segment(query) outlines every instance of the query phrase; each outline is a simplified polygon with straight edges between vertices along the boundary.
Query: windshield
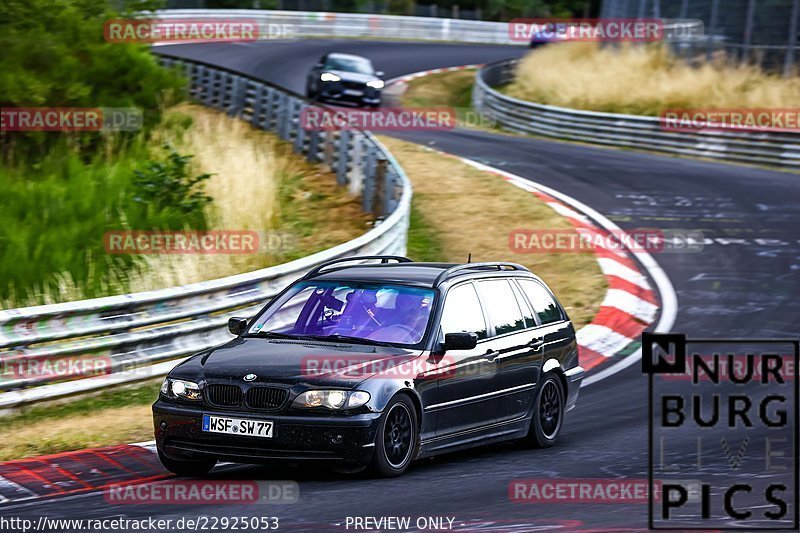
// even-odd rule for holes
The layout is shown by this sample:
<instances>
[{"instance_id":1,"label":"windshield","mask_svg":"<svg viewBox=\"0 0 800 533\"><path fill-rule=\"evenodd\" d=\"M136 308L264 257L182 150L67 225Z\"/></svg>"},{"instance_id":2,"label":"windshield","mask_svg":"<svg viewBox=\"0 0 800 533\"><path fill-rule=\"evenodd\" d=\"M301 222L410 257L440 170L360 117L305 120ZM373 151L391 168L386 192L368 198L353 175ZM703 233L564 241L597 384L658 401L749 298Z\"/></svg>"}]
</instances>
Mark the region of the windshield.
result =
<instances>
[{"instance_id":1,"label":"windshield","mask_svg":"<svg viewBox=\"0 0 800 533\"><path fill-rule=\"evenodd\" d=\"M325 67L326 70L334 70L359 73L364 74L371 74L374 72L371 64L369 61L363 59L359 59L335 57L331 57L326 60Z\"/></svg>"},{"instance_id":2,"label":"windshield","mask_svg":"<svg viewBox=\"0 0 800 533\"><path fill-rule=\"evenodd\" d=\"M347 340L362 339L367 343L389 343L393 345L417 345L423 340L428 323L435 294L433 290L396 285L377 285L341 282L318 282L310 281L297 284L255 321L247 333L252 335L269 333L322 338L350 337Z\"/></svg>"}]
</instances>

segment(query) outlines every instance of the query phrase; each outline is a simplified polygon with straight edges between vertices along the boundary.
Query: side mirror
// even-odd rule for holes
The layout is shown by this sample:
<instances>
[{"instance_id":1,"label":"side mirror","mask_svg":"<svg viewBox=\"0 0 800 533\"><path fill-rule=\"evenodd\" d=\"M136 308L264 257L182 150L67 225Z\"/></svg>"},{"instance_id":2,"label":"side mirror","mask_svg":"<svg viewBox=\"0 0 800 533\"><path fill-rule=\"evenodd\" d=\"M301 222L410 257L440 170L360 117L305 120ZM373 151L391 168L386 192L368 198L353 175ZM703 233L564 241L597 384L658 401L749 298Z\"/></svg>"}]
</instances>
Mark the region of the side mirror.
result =
<instances>
[{"instance_id":1,"label":"side mirror","mask_svg":"<svg viewBox=\"0 0 800 533\"><path fill-rule=\"evenodd\" d=\"M454 350L470 350L475 348L477 344L478 338L477 334L473 332L461 332L457 333L446 333L445 338L444 347L445 351Z\"/></svg>"},{"instance_id":2,"label":"side mirror","mask_svg":"<svg viewBox=\"0 0 800 533\"><path fill-rule=\"evenodd\" d=\"M244 318L233 317L228 320L228 331L234 335L239 336L243 334L246 330L248 320Z\"/></svg>"},{"instance_id":3,"label":"side mirror","mask_svg":"<svg viewBox=\"0 0 800 533\"><path fill-rule=\"evenodd\" d=\"M384 71L375 71L374 73L377 77L381 78L385 75Z\"/></svg>"},{"instance_id":4,"label":"side mirror","mask_svg":"<svg viewBox=\"0 0 800 533\"><path fill-rule=\"evenodd\" d=\"M318 62L315 64L315 68L320 68L320 69L324 67L324 63L320 62Z\"/></svg>"}]
</instances>

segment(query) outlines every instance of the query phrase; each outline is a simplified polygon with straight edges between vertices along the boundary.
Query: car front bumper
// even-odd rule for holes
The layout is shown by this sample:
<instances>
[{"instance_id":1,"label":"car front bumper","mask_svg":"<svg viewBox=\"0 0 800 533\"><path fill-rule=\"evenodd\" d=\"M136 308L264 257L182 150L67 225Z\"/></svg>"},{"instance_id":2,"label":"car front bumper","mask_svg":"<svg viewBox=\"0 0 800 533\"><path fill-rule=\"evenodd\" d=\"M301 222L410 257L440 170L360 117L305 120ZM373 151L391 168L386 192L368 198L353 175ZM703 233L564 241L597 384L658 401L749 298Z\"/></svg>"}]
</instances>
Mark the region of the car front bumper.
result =
<instances>
[{"instance_id":1,"label":"car front bumper","mask_svg":"<svg viewBox=\"0 0 800 533\"><path fill-rule=\"evenodd\" d=\"M266 464L278 461L313 461L336 462L351 465L366 465L372 457L375 438L381 413L369 413L350 416L335 417L310 414L304 416L214 409L203 405L186 405L158 400L153 406L155 435L157 448L169 458L177 460L212 458L223 461ZM268 420L274 422L273 437L267 438L204 432L201 428L203 414L259 420Z\"/></svg>"},{"instance_id":2,"label":"car front bumper","mask_svg":"<svg viewBox=\"0 0 800 533\"><path fill-rule=\"evenodd\" d=\"M353 88L347 88L340 82L326 82L321 85L319 96L321 100L352 103L360 105L378 106L381 102L381 90L367 87Z\"/></svg>"}]
</instances>

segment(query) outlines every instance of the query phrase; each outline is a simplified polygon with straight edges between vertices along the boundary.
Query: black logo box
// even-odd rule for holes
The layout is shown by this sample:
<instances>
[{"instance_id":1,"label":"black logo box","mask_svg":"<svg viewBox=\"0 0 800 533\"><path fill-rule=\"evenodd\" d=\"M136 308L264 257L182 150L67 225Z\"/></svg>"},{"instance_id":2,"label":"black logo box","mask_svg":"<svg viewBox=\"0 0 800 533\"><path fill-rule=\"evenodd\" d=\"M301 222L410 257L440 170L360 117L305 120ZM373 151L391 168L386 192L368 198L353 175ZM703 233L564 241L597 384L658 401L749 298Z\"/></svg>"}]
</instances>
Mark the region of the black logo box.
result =
<instances>
[{"instance_id":1,"label":"black logo box","mask_svg":"<svg viewBox=\"0 0 800 533\"><path fill-rule=\"evenodd\" d=\"M800 530L800 459L797 454L800 444L800 427L797 422L798 410L800 403L800 339L723 338L705 339L688 339L684 333L652 333L644 332L642 336L642 372L648 375L648 439L649 455L648 474L649 482L648 529L654 530L677 531L708 530L708 526L702 527L687 526L677 521L675 527L655 526L654 505L654 418L653 414L654 376L658 374L686 374L688 354L687 344L762 344L766 346L787 345L792 346L794 359L793 390L794 416L793 422L793 502L794 512L792 530ZM722 527L713 524L713 529L717 531L765 531L786 530L785 526L775 527L763 527L747 525L746 527Z\"/></svg>"}]
</instances>

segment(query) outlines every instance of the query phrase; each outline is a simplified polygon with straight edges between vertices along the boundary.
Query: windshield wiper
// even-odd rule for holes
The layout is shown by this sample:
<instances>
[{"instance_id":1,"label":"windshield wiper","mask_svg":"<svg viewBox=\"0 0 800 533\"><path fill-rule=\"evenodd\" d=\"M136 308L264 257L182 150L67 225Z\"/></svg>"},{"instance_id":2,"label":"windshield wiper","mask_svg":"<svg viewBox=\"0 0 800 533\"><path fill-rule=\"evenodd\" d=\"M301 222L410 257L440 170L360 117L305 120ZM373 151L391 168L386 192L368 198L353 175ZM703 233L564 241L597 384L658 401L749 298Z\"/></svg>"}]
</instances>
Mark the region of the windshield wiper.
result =
<instances>
[{"instance_id":1,"label":"windshield wiper","mask_svg":"<svg viewBox=\"0 0 800 533\"><path fill-rule=\"evenodd\" d=\"M394 345L387 342L364 338L360 337L336 334L332 334L330 335L310 335L308 336L316 340L323 340L341 341L357 343L376 346L390 347L394 347Z\"/></svg>"}]
</instances>

